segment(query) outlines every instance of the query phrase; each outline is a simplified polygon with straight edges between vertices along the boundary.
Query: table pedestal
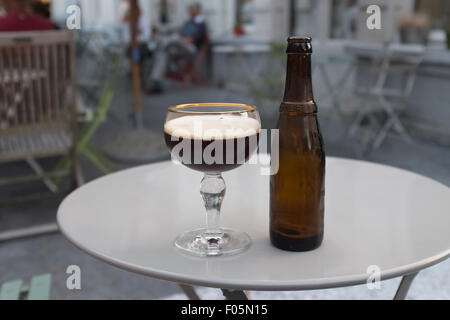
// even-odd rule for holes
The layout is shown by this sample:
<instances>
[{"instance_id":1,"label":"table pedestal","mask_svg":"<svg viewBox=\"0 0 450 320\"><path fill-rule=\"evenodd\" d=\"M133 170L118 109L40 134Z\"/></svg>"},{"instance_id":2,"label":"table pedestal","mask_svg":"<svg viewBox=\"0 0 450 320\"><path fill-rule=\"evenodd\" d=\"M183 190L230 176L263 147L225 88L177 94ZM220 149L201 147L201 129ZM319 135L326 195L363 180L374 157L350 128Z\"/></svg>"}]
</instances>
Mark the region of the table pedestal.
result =
<instances>
[{"instance_id":1,"label":"table pedestal","mask_svg":"<svg viewBox=\"0 0 450 320\"><path fill-rule=\"evenodd\" d=\"M416 272L408 275L403 276L395 295L393 300L404 300L406 297L410 287L415 278L419 272ZM227 300L249 300L248 296L245 291L239 290L221 289L226 301ZM200 300L200 298L193 287L188 285L179 284L179 285L183 291L190 300Z\"/></svg>"}]
</instances>

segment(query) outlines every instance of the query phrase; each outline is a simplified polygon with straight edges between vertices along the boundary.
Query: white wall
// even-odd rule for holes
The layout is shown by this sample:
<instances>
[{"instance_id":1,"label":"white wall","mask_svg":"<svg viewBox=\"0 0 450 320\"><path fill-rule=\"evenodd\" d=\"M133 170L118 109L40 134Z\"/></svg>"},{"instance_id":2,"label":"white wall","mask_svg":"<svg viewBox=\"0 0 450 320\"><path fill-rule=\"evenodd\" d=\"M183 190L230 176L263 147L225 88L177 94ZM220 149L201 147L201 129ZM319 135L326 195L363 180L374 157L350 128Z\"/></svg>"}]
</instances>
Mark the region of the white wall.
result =
<instances>
[{"instance_id":1,"label":"white wall","mask_svg":"<svg viewBox=\"0 0 450 320\"><path fill-rule=\"evenodd\" d=\"M358 41L373 43L380 43L394 41L398 40L398 35L397 28L394 21L399 17L411 14L414 10L414 0L379 0L375 3L380 6L381 12L381 30L369 30L366 25L366 22L369 15L365 12L368 6L374 2L371 0L359 0L358 3L360 10L358 17L356 37Z\"/></svg>"},{"instance_id":2,"label":"white wall","mask_svg":"<svg viewBox=\"0 0 450 320\"><path fill-rule=\"evenodd\" d=\"M118 5L120 0L53 0L51 3L51 13L53 20L60 22L64 22L66 18L66 8L72 4L78 4L81 8L81 14L82 28L91 29L105 29L112 27L118 23Z\"/></svg>"},{"instance_id":3,"label":"white wall","mask_svg":"<svg viewBox=\"0 0 450 320\"><path fill-rule=\"evenodd\" d=\"M64 20L66 8L66 1L64 0L53 0L51 3L51 15L54 21L60 21Z\"/></svg>"},{"instance_id":4,"label":"white wall","mask_svg":"<svg viewBox=\"0 0 450 320\"><path fill-rule=\"evenodd\" d=\"M188 15L186 9L190 3L197 2L201 4L204 16L208 25L210 33L212 37L227 34L231 34L234 24L235 0L200 0L196 1L188 0L168 0L169 6L169 13L170 23L180 25L188 18ZM155 8L156 12L160 8ZM160 2L156 0L152 0L155 2Z\"/></svg>"},{"instance_id":5,"label":"white wall","mask_svg":"<svg viewBox=\"0 0 450 320\"><path fill-rule=\"evenodd\" d=\"M186 8L190 3L198 2L202 5L205 18L212 38L232 34L235 23L235 0L168 0L170 23L180 26L187 18ZM254 25L248 29L250 36L276 41L284 41L288 35L289 11L289 0L254 0ZM119 21L118 5L121 0L52 0L51 5L53 18L58 21L63 21L66 15L65 10L68 4L79 2L82 8L82 27L89 29L93 28L104 30L118 25ZM311 30L303 26L295 33L316 36L310 32L318 32L321 38L327 38L328 30L327 24L321 22L317 15L321 12L326 14L329 9L331 0L318 0L322 5L317 7L325 8L325 10L316 10L310 13L305 13L299 17ZM139 0L143 18L149 20L154 24L159 21L160 0Z\"/></svg>"}]
</instances>

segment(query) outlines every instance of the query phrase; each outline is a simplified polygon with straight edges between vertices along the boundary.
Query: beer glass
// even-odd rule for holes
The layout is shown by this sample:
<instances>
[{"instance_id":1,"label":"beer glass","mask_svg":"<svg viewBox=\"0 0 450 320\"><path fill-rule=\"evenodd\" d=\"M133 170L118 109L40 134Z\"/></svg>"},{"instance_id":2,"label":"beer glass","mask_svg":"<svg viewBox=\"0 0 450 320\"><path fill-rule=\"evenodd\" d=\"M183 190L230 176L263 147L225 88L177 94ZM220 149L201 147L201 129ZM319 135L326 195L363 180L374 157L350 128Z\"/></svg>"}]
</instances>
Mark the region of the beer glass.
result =
<instances>
[{"instance_id":1,"label":"beer glass","mask_svg":"<svg viewBox=\"0 0 450 320\"><path fill-rule=\"evenodd\" d=\"M249 105L232 103L197 103L173 106L169 108L164 127L164 134L166 143L171 152L172 160L181 163L191 169L202 172L204 174L200 187L200 192L206 209L207 223L205 228L184 232L175 241L175 247L184 252L199 256L213 256L237 254L248 248L251 243L251 239L246 233L220 227L220 211L226 188L222 172L231 170L245 163L257 149L261 127L259 115L255 107Z\"/></svg>"}]
</instances>

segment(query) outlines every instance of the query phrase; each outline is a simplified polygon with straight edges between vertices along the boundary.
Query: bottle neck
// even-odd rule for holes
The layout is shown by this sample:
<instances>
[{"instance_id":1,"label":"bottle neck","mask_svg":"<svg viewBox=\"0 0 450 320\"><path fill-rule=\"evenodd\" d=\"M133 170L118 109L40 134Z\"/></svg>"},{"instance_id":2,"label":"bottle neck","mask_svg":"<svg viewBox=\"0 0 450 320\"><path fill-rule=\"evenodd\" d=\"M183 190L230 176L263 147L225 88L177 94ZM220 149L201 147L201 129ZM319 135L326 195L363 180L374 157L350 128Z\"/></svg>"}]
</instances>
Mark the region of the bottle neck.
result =
<instances>
[{"instance_id":1,"label":"bottle neck","mask_svg":"<svg viewBox=\"0 0 450 320\"><path fill-rule=\"evenodd\" d=\"M281 110L294 111L299 111L305 113L313 113L317 112L313 96L311 73L311 54L307 53L290 53L287 57L287 65L286 80L284 96L281 106Z\"/></svg>"}]
</instances>

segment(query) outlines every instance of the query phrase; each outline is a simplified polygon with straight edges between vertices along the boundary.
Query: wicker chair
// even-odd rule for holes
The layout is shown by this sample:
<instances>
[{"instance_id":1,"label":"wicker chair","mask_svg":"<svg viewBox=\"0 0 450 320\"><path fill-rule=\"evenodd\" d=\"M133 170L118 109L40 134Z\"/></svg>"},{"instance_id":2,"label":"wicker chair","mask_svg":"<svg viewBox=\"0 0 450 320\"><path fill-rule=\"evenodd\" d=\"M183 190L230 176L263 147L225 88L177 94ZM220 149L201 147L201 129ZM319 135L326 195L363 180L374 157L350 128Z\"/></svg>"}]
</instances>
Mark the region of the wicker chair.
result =
<instances>
[{"instance_id":1,"label":"wicker chair","mask_svg":"<svg viewBox=\"0 0 450 320\"><path fill-rule=\"evenodd\" d=\"M29 164L35 174L27 176L0 177L0 187L15 183L42 180L51 192L56 194L59 190L59 186L52 181L56 177L71 175L77 184L81 184L81 172L78 166L75 141L76 119L75 98L76 90L75 55L74 36L72 31L46 31L44 32L12 32L0 33L0 165L7 162L24 160ZM73 158L72 167L68 170L45 172L36 159L45 157L67 155L68 153ZM34 197L32 195L25 197L20 197L14 200ZM5 199L9 201L14 199Z\"/></svg>"}]
</instances>

